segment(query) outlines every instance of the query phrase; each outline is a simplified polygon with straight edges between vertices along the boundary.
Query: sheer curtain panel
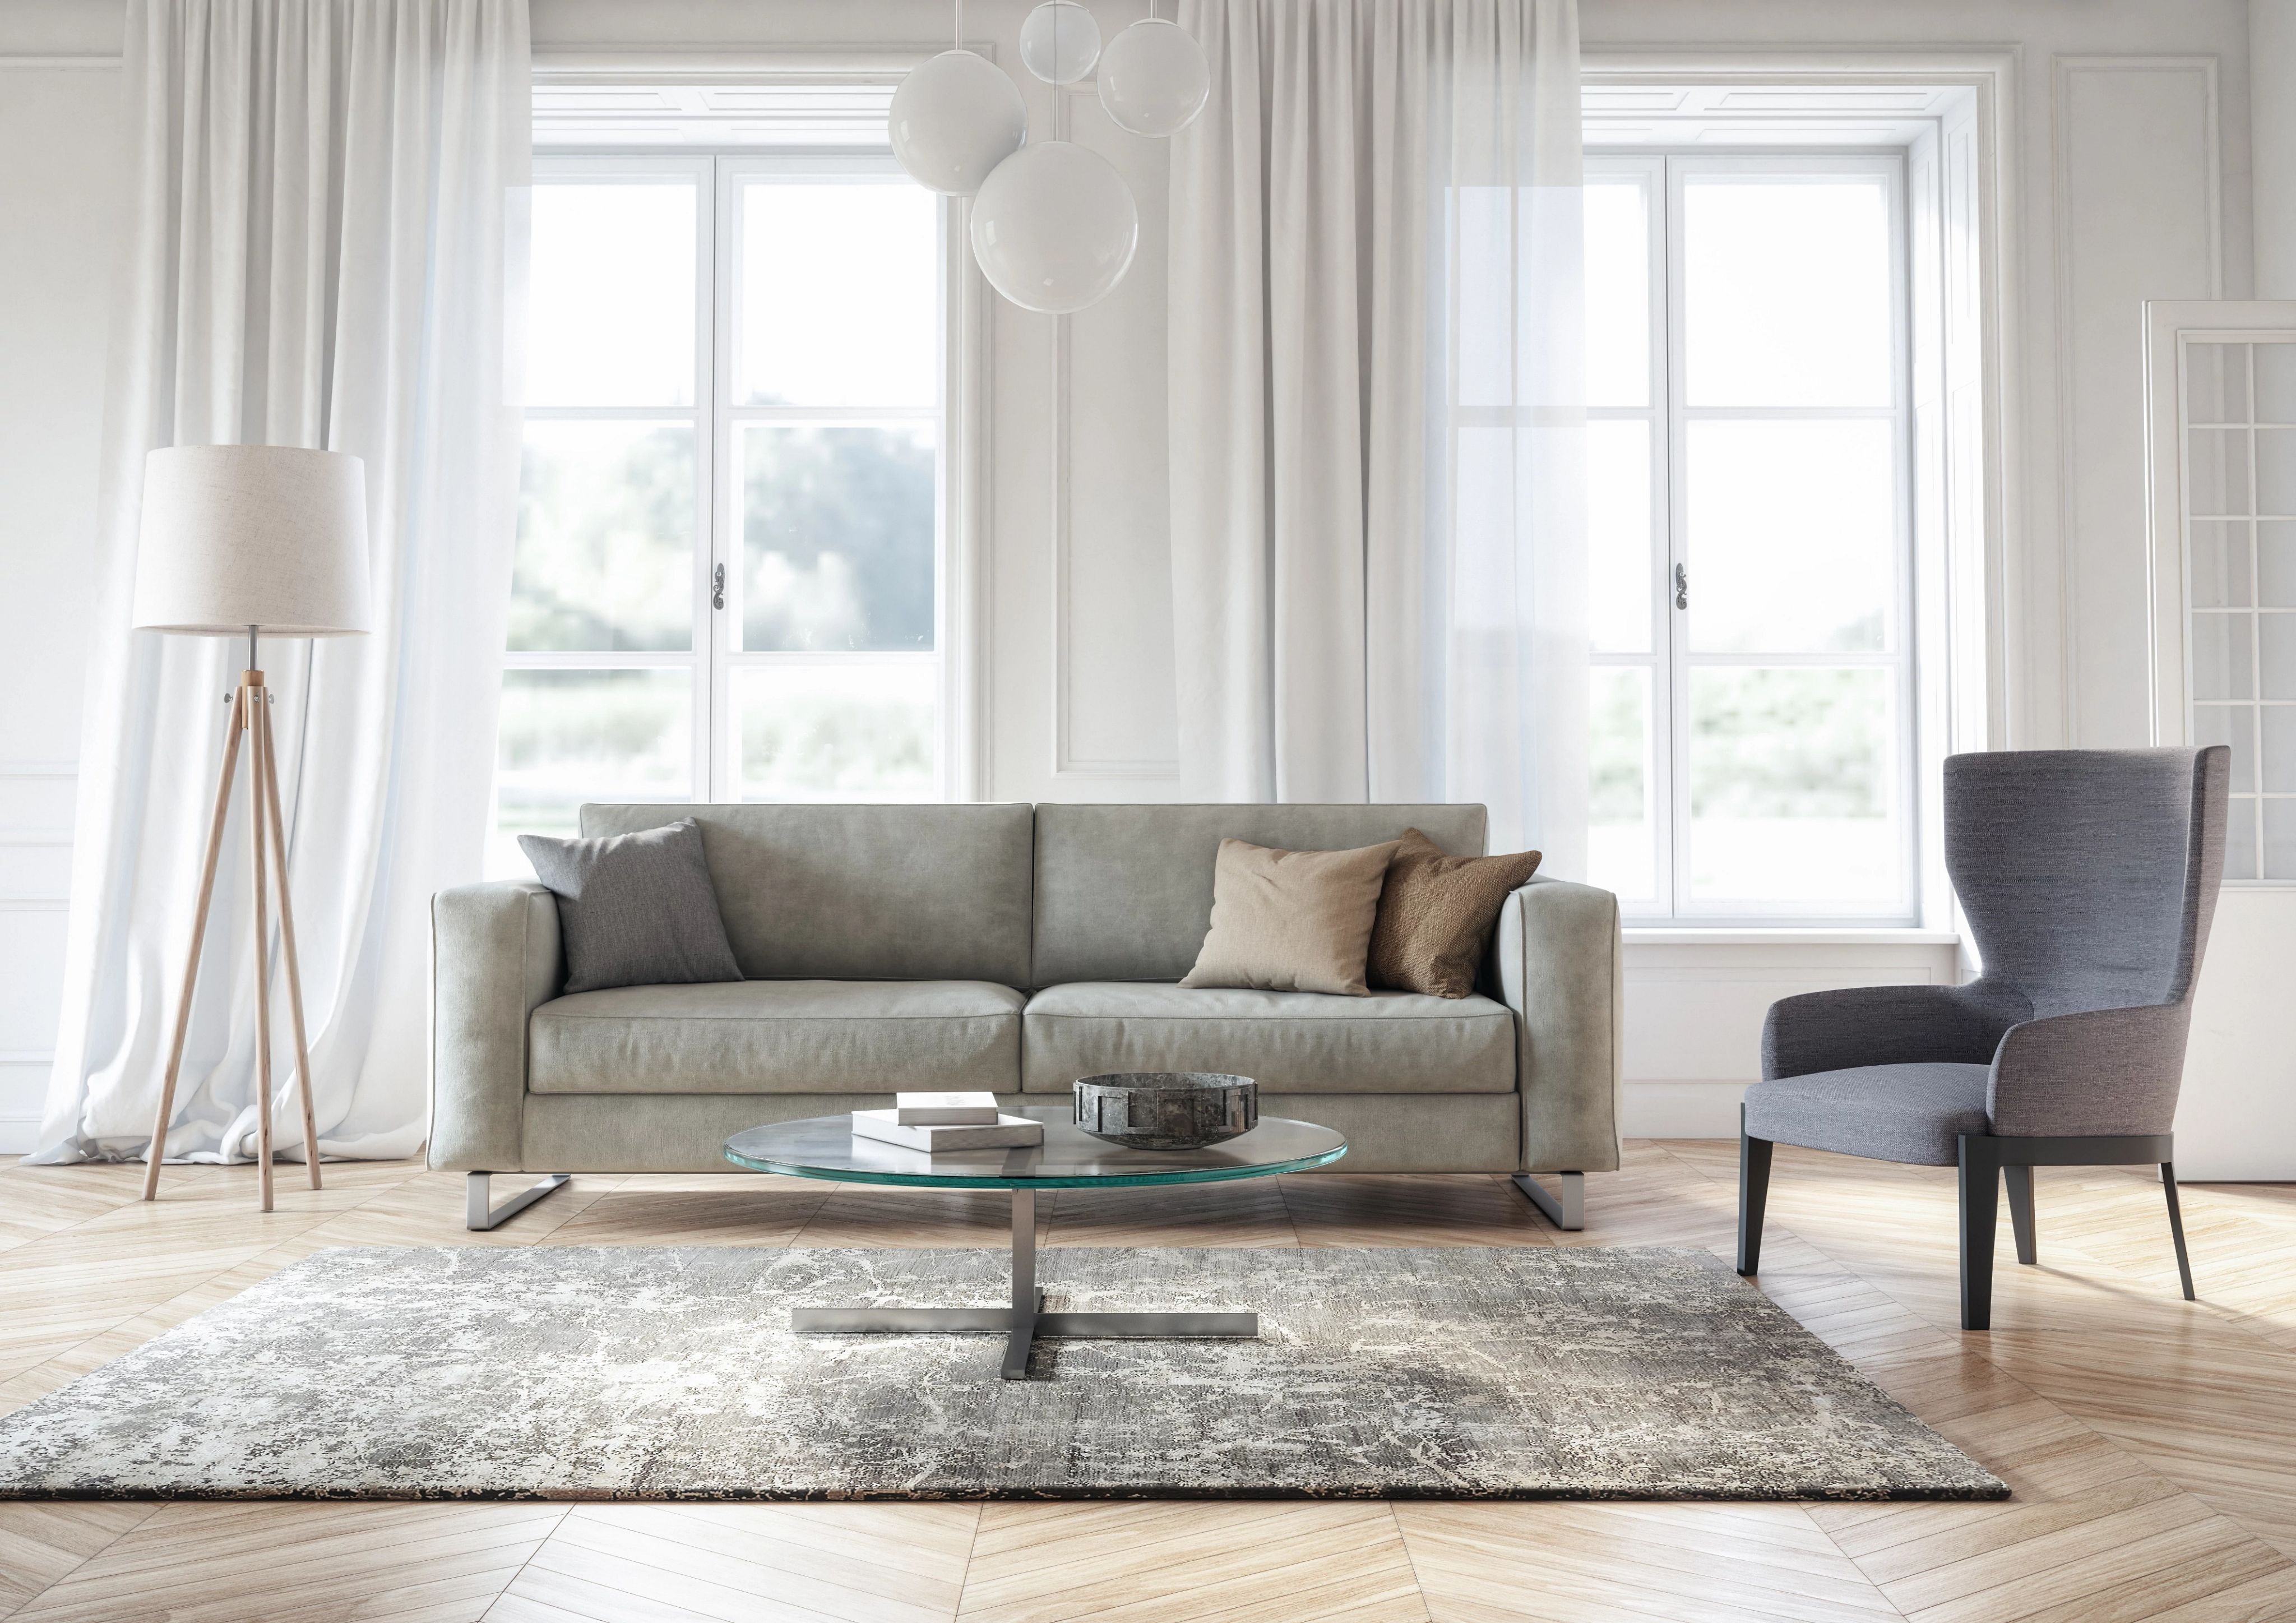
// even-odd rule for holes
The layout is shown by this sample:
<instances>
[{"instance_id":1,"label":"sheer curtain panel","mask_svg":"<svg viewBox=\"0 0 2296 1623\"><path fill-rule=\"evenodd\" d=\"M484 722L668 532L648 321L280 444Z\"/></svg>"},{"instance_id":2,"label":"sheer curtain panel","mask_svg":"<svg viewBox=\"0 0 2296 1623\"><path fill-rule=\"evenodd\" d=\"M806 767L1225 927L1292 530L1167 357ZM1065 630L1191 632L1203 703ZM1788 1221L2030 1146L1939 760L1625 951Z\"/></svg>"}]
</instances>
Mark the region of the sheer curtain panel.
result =
<instances>
[{"instance_id":1,"label":"sheer curtain panel","mask_svg":"<svg viewBox=\"0 0 2296 1623\"><path fill-rule=\"evenodd\" d=\"M1579 75L1575 0L1181 0L1180 20L1205 46L1214 86L1205 113L1173 141L1169 220L1170 476L1182 764L1193 794L1218 800L1460 800L1489 805L1494 848L1543 848L1549 873L1583 875L1587 792Z\"/></svg>"},{"instance_id":2,"label":"sheer curtain panel","mask_svg":"<svg viewBox=\"0 0 2296 1623\"><path fill-rule=\"evenodd\" d=\"M373 633L359 639L266 642L260 658L270 676L322 1152L358 1158L411 1154L424 1140L429 896L480 873L514 519L518 452L504 310L530 143L526 0L129 0L124 46L135 191L114 339L101 537L62 1020L37 1161L143 1158L151 1137L231 688L245 645L129 631L143 462L159 446L260 442L351 452L365 461ZM173 1119L171 1157L209 1161L245 1159L256 1117L252 937L244 794L235 797ZM304 1154L298 1111L276 1110L277 1143Z\"/></svg>"}]
</instances>

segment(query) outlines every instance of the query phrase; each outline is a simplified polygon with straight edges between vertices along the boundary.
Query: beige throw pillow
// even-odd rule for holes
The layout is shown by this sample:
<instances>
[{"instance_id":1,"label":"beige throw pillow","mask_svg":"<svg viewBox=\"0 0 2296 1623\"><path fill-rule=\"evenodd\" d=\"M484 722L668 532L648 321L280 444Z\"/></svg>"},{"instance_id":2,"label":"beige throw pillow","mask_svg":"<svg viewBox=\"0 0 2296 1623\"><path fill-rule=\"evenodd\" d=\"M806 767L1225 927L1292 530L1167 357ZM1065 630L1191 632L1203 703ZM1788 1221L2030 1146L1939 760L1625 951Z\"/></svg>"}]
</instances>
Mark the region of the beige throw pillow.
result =
<instances>
[{"instance_id":1,"label":"beige throw pillow","mask_svg":"<svg viewBox=\"0 0 2296 1623\"><path fill-rule=\"evenodd\" d=\"M1396 842L1343 851L1288 851L1223 838L1218 850L1210 929L1195 965L1179 984L1188 988L1232 987L1366 996L1365 960L1382 886Z\"/></svg>"},{"instance_id":2,"label":"beige throw pillow","mask_svg":"<svg viewBox=\"0 0 2296 1623\"><path fill-rule=\"evenodd\" d=\"M1404 834L1387 873L1368 953L1367 974L1371 985L1462 999L1472 990L1482 954L1506 895L1529 879L1542 859L1539 851L1472 858L1450 857L1415 828Z\"/></svg>"}]
</instances>

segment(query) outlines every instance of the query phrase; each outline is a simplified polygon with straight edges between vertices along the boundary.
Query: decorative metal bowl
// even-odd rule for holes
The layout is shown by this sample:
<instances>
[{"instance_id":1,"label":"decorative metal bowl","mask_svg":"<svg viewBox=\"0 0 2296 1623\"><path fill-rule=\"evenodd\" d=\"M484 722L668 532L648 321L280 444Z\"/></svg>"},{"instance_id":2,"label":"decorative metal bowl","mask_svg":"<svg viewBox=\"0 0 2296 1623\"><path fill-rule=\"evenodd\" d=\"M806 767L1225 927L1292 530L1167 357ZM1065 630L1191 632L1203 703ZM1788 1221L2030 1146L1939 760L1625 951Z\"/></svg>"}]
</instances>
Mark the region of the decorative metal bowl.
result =
<instances>
[{"instance_id":1,"label":"decorative metal bowl","mask_svg":"<svg viewBox=\"0 0 2296 1623\"><path fill-rule=\"evenodd\" d=\"M1074 1123L1092 1135L1130 1148L1176 1151L1208 1147L1252 1130L1259 1119L1256 1080L1226 1073L1111 1073L1080 1078L1074 1083Z\"/></svg>"}]
</instances>

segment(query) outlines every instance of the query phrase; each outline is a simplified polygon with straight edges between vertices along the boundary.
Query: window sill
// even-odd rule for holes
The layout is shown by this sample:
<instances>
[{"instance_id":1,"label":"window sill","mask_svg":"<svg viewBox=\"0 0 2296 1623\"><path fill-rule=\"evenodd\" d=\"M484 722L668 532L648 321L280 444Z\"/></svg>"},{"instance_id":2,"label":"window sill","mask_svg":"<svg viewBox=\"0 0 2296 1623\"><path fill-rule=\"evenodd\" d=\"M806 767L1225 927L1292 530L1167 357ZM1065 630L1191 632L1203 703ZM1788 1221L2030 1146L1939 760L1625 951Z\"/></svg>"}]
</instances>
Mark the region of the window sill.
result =
<instances>
[{"instance_id":1,"label":"window sill","mask_svg":"<svg viewBox=\"0 0 2296 1623\"><path fill-rule=\"evenodd\" d=\"M1704 946L1957 946L1961 939L1956 931L1910 927L1704 927L1679 925L1644 926L1626 925L1621 932L1626 945Z\"/></svg>"}]
</instances>

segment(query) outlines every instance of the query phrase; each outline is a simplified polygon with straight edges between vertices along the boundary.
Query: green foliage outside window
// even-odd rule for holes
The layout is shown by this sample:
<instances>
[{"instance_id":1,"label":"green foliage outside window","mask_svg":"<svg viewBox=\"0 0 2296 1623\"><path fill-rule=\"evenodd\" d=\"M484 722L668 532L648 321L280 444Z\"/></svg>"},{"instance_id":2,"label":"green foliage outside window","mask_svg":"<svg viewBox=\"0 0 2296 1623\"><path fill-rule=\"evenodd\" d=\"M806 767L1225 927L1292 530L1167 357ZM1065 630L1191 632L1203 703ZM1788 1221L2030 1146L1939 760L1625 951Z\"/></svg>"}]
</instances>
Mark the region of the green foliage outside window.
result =
<instances>
[{"instance_id":1,"label":"green foliage outside window","mask_svg":"<svg viewBox=\"0 0 2296 1623\"><path fill-rule=\"evenodd\" d=\"M1705 668L1692 673L1690 742L1693 816L1702 818L1881 818L1888 816L1889 673L1876 668Z\"/></svg>"},{"instance_id":2,"label":"green foliage outside window","mask_svg":"<svg viewBox=\"0 0 2296 1623\"><path fill-rule=\"evenodd\" d=\"M935 450L929 430L904 423L885 426L762 427L748 430L743 463L744 649L762 651L930 651L934 645Z\"/></svg>"},{"instance_id":3,"label":"green foliage outside window","mask_svg":"<svg viewBox=\"0 0 2296 1623\"><path fill-rule=\"evenodd\" d=\"M691 647L695 470L693 430L687 427L562 422L529 424L522 463L521 496L507 647L514 651L668 651Z\"/></svg>"}]
</instances>

